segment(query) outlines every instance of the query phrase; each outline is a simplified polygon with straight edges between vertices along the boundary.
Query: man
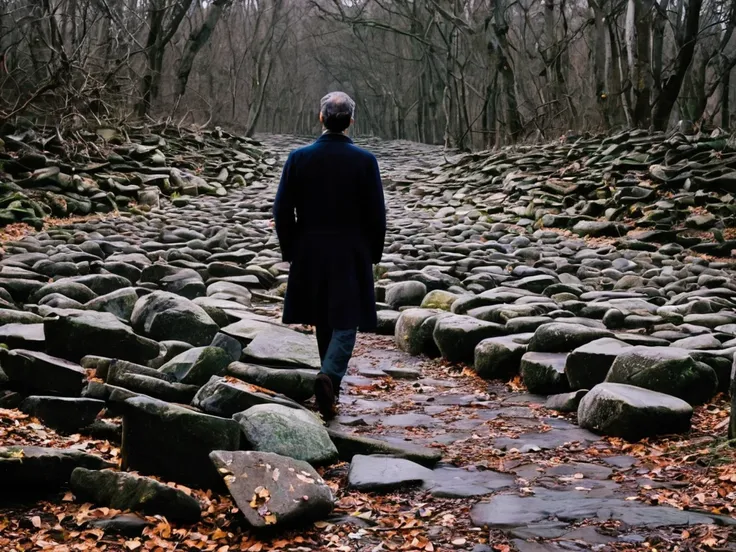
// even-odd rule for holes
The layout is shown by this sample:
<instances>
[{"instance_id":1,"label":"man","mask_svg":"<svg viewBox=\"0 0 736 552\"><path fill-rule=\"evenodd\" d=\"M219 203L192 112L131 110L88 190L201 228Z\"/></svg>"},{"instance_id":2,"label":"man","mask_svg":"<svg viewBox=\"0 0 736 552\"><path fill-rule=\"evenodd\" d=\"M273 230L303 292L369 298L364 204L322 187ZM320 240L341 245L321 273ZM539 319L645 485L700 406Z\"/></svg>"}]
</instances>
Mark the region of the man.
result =
<instances>
[{"instance_id":1,"label":"man","mask_svg":"<svg viewBox=\"0 0 736 552\"><path fill-rule=\"evenodd\" d=\"M355 146L346 133L353 120L355 103L346 93L333 92L321 99L319 119L323 126L323 134L313 144L291 152L284 167L273 209L275 225L284 261L291 263L283 315L283 323L315 325L322 368L315 382L315 395L320 412L326 420L334 417L341 383L354 347L358 328L365 330L377 326L372 264L380 262L385 239L386 221L383 191L377 161L372 154Z\"/></svg>"}]
</instances>

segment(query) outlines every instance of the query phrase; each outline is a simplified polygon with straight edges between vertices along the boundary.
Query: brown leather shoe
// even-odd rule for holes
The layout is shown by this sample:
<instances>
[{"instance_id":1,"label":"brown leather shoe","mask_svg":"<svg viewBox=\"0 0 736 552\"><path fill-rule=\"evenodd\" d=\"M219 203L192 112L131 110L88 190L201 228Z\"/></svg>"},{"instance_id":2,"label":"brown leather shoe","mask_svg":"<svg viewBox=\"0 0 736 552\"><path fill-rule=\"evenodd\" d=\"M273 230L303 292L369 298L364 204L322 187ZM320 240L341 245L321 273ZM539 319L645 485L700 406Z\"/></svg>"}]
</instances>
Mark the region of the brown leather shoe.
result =
<instances>
[{"instance_id":1,"label":"brown leather shoe","mask_svg":"<svg viewBox=\"0 0 736 552\"><path fill-rule=\"evenodd\" d=\"M315 382L315 395L318 409L320 413L325 420L332 420L336 415L335 395L333 385L331 379L325 374L319 373Z\"/></svg>"}]
</instances>

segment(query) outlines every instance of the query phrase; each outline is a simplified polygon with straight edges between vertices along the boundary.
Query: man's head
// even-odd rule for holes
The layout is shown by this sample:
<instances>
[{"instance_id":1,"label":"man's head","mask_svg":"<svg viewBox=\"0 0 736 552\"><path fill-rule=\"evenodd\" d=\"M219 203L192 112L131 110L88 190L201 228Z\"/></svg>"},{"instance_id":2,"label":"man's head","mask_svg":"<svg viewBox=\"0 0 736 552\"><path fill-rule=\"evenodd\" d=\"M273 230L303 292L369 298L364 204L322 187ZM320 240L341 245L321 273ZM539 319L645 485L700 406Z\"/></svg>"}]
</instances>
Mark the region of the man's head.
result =
<instances>
[{"instance_id":1,"label":"man's head","mask_svg":"<svg viewBox=\"0 0 736 552\"><path fill-rule=\"evenodd\" d=\"M355 106L355 102L346 94L342 92L331 92L322 98L320 104L320 121L327 130L333 132L342 132L346 130L353 121Z\"/></svg>"}]
</instances>

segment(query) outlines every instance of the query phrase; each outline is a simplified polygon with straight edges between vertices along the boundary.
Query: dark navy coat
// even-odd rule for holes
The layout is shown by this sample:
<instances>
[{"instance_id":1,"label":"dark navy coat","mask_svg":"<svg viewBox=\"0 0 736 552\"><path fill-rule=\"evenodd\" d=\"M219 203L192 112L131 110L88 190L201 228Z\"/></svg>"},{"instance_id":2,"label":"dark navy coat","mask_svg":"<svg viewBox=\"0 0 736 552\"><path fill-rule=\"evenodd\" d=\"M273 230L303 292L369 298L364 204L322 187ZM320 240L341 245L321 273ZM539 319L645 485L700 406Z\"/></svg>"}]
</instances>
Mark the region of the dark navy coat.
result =
<instances>
[{"instance_id":1,"label":"dark navy coat","mask_svg":"<svg viewBox=\"0 0 736 552\"><path fill-rule=\"evenodd\" d=\"M284 261L291 263L282 321L288 324L326 325L334 329L372 329L377 325L372 264L380 262L386 231L386 217L383 190L377 162L372 154L355 146L350 138L342 134L325 133L311 145L292 151L284 167L273 209L276 229Z\"/></svg>"}]
</instances>

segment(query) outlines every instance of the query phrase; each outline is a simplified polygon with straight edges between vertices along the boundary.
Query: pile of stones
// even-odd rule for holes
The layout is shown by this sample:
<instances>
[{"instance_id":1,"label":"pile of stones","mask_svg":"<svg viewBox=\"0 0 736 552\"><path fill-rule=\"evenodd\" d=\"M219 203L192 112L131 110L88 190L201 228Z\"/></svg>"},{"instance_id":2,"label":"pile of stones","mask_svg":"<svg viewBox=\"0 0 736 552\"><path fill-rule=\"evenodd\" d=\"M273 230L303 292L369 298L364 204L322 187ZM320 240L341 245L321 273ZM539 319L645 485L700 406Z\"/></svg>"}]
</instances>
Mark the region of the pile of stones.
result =
<instances>
[{"instance_id":1,"label":"pile of stones","mask_svg":"<svg viewBox=\"0 0 736 552\"><path fill-rule=\"evenodd\" d=\"M452 157L434 168L408 165L385 174L390 197L402 198L401 213L394 209L386 254L376 269L378 295L381 301L380 332L393 335L402 350L470 364L485 378L506 380L520 375L531 393L551 395L549 406L577 412L581 426L629 439L688 430L692 407L733 386L733 365L736 348L736 263L720 257L731 257L736 244L728 235L735 224L736 149L732 141L716 132L710 136L675 134L669 137L635 130L604 138L574 138L542 146L514 148Z\"/></svg>"},{"instance_id":2,"label":"pile of stones","mask_svg":"<svg viewBox=\"0 0 736 552\"><path fill-rule=\"evenodd\" d=\"M651 231L665 231L658 241L680 244L696 252L729 257L736 241L723 236L723 229L736 226L736 144L719 130L707 135L697 135L650 133L643 130L630 130L606 137L578 137L571 135L566 139L544 145L516 147L452 157L436 167L399 171L391 175L391 186L410 194L413 209L437 209L439 217L459 214L476 211L484 215L484 221L517 224L529 230L549 228L569 229L581 236L602 237L623 237L632 226ZM703 236L702 231L712 232L714 236Z\"/></svg>"},{"instance_id":3,"label":"pile of stones","mask_svg":"<svg viewBox=\"0 0 736 552\"><path fill-rule=\"evenodd\" d=\"M248 182L223 192L164 201L145 214L132 213L56 227L3 244L0 281L0 408L19 408L61 433L77 433L121 442L122 468L142 475L119 472L88 451L31 447L0 448L0 486L5 490L54 492L70 486L77 499L189 521L199 517L199 507L189 496L146 476L231 493L250 525L261 527L318 519L332 510L333 493L313 468L340 460L353 461L347 483L357 489L385 490L409 481L445 493L458 474L432 469L441 458L440 450L358 435L325 426L301 403L310 398L319 363L314 336L278 323L288 273L269 219L278 179L267 179L269 162L296 145L292 138L272 136L266 143L271 157L255 157L253 171L246 177L246 140L221 134L203 140L189 134L182 153L166 154L230 181L240 175ZM546 186L562 148L568 151L606 151L600 141L557 144L523 153L513 149L487 156L454 157L435 170L446 154L434 147L371 141L385 177L389 224L385 254L375 271L380 333L393 336L401 350L469 364L484 378L506 380L520 375L531 393L549 395L549 407L578 412L578 423L599 433L632 439L688 430L693 407L730 388L736 342L736 291L733 262L694 255L703 242L659 221L652 225L642 219L575 221L626 225L618 239L593 241L534 226L545 215L564 216ZM634 133L619 141L632 151L646 147L660 152L655 138ZM626 168L634 189L650 186L650 165ZM595 202L582 187L559 196L562 204L572 198L572 220L579 201ZM727 191L715 186L706 192L682 192L682 199L719 196L725 206ZM519 203L538 205L540 212L525 220L515 209ZM494 472L486 487L508 486L508 480ZM672 166L684 161L667 153L686 146L662 146ZM578 169L604 172L602 160ZM702 147L686 136L687 147Z\"/></svg>"},{"instance_id":4,"label":"pile of stones","mask_svg":"<svg viewBox=\"0 0 736 552\"><path fill-rule=\"evenodd\" d=\"M0 128L0 226L16 222L25 223L40 229L44 218L75 216L130 210L148 210L159 205L161 195L186 203L188 196L203 194L222 196L232 187L244 186L271 176L276 160L265 152L258 142L217 129L212 131L197 131L160 125L138 128L102 128L69 132L63 135L57 131L45 132L28 125L6 125Z\"/></svg>"},{"instance_id":5,"label":"pile of stones","mask_svg":"<svg viewBox=\"0 0 736 552\"><path fill-rule=\"evenodd\" d=\"M403 445L326 428L320 419L301 403L310 398L320 361L314 335L281 325L278 318L289 267L282 260L270 222L275 180L249 180L248 185L232 188L225 194L192 196L187 203L165 201L145 214L128 213L58 226L2 244L0 284L0 409L18 409L63 435L78 434L121 444L121 465L111 464L90 450L12 445L0 447L0 488L24 500L71 489L77 500L117 509L164 515L170 520L190 523L200 518L200 504L189 494L160 482L171 481L198 488L231 493L250 526L259 527L306 523L327 516L334 506L333 492L313 468L362 455L385 454L430 466L441 460L439 450ZM145 521L122 519L142 531Z\"/></svg>"}]
</instances>

